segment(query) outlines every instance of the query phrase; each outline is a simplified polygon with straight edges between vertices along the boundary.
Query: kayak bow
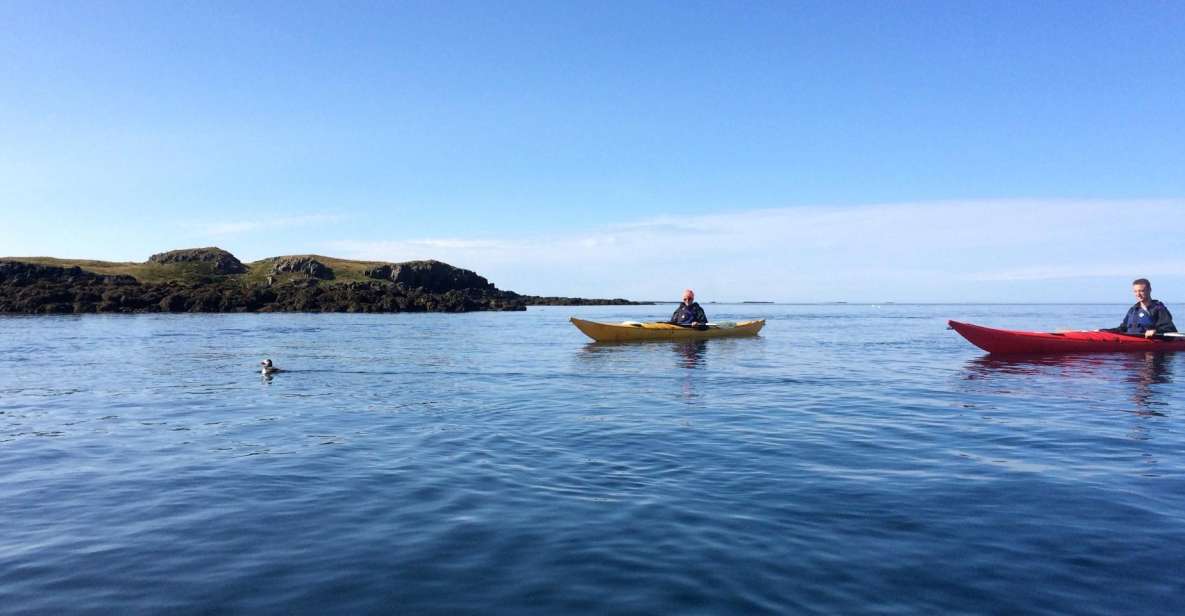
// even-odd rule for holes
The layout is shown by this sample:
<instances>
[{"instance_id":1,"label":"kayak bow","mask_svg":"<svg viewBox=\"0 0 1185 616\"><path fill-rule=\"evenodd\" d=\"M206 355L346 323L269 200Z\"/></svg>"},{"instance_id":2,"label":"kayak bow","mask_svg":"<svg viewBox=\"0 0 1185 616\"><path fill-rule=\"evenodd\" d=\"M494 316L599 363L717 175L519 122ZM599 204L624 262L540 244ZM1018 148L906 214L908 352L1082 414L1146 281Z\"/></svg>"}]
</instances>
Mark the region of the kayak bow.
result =
<instances>
[{"instance_id":1,"label":"kayak bow","mask_svg":"<svg viewBox=\"0 0 1185 616\"><path fill-rule=\"evenodd\" d=\"M1050 333L995 329L951 320L949 326L977 347L994 354L1046 354L1185 350L1185 340L1175 339L1147 339L1137 335L1128 335L1110 332L1088 331L1077 331Z\"/></svg>"},{"instance_id":2,"label":"kayak bow","mask_svg":"<svg viewBox=\"0 0 1185 616\"><path fill-rule=\"evenodd\" d=\"M710 325L704 329L680 326L662 322L619 324L602 323L572 318L569 320L583 333L598 342L614 342L648 340L682 340L756 335L765 324L764 320L741 321L732 326Z\"/></svg>"}]
</instances>

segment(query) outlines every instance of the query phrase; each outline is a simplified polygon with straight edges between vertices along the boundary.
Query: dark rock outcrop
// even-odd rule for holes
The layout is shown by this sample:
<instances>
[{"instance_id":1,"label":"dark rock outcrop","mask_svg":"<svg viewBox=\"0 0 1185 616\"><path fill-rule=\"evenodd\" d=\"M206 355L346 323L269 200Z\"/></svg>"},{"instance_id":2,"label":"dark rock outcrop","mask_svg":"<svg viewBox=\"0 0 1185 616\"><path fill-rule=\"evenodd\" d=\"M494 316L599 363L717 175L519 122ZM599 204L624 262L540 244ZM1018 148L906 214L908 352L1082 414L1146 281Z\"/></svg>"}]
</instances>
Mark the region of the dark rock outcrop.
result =
<instances>
[{"instance_id":1,"label":"dark rock outcrop","mask_svg":"<svg viewBox=\"0 0 1185 616\"><path fill-rule=\"evenodd\" d=\"M333 270L321 262L310 256L288 256L286 257L279 257L274 260L270 273L274 275L284 273L300 273L315 278L328 280L335 277Z\"/></svg>"},{"instance_id":2,"label":"dark rock outcrop","mask_svg":"<svg viewBox=\"0 0 1185 616\"><path fill-rule=\"evenodd\" d=\"M85 271L78 267L59 267L13 261L1 261L0 266L0 313L76 313L101 311L100 307L108 304L108 297L115 297L125 292L137 289L140 285L133 277L121 275L103 275Z\"/></svg>"},{"instance_id":3,"label":"dark rock outcrop","mask_svg":"<svg viewBox=\"0 0 1185 616\"><path fill-rule=\"evenodd\" d=\"M470 270L455 267L437 260L425 260L393 264L385 264L368 270L364 273L370 278L390 281L405 288L412 289L418 288L429 292L440 293L457 290L482 289L494 290L495 286L485 278Z\"/></svg>"},{"instance_id":4,"label":"dark rock outcrop","mask_svg":"<svg viewBox=\"0 0 1185 616\"><path fill-rule=\"evenodd\" d=\"M364 275L369 278L381 280L389 280L393 271L394 265L390 264L386 264L372 268L369 268L364 271Z\"/></svg>"},{"instance_id":5,"label":"dark rock outcrop","mask_svg":"<svg viewBox=\"0 0 1185 616\"><path fill-rule=\"evenodd\" d=\"M152 255L148 261L152 263L164 264L185 263L202 263L209 264L213 267L214 273L226 275L246 273L247 269L234 255L222 249L215 247L176 250Z\"/></svg>"},{"instance_id":6,"label":"dark rock outcrop","mask_svg":"<svg viewBox=\"0 0 1185 616\"><path fill-rule=\"evenodd\" d=\"M498 290L491 285L484 289L471 288L435 293L418 287L410 288L387 281L324 283L315 277L271 285L247 283L236 277L216 278L199 281L172 281L157 283L142 283L129 276L108 276L91 273L76 267L56 267L13 261L0 261L0 313L44 314L109 312L122 313L162 312L459 312L487 310L526 310L526 305L517 294Z\"/></svg>"},{"instance_id":7,"label":"dark rock outcrop","mask_svg":"<svg viewBox=\"0 0 1185 616\"><path fill-rule=\"evenodd\" d=\"M284 284L271 287L275 294L275 300L260 311L375 312L463 312L482 310L525 310L527 306L511 294L501 291L457 290L442 293L431 293L416 289L408 289L384 282L353 282L338 284L319 284Z\"/></svg>"},{"instance_id":8,"label":"dark rock outcrop","mask_svg":"<svg viewBox=\"0 0 1185 616\"><path fill-rule=\"evenodd\" d=\"M0 261L0 284L22 286L42 282L52 282L72 284L87 283L94 284L117 285L138 284L134 277L123 275L102 275L86 271L76 266L64 267L43 265L16 261Z\"/></svg>"},{"instance_id":9,"label":"dark rock outcrop","mask_svg":"<svg viewBox=\"0 0 1185 616\"><path fill-rule=\"evenodd\" d=\"M233 275L248 271L231 253L217 249L196 249L160 253L149 260L154 263L198 263L212 266L197 268L199 276L183 267L177 277L161 282L142 282L131 276L98 274L75 266L62 267L9 260L0 260L0 313L39 314L108 312L119 313L174 312L448 312L523 310L529 305L630 304L627 300L591 300L572 298L526 296L500 290L479 274L437 261L417 261L379 266L366 271L369 281L328 281L336 276L331 268L309 256L274 258L271 273L263 282L254 277ZM295 271L308 277L277 276Z\"/></svg>"}]
</instances>

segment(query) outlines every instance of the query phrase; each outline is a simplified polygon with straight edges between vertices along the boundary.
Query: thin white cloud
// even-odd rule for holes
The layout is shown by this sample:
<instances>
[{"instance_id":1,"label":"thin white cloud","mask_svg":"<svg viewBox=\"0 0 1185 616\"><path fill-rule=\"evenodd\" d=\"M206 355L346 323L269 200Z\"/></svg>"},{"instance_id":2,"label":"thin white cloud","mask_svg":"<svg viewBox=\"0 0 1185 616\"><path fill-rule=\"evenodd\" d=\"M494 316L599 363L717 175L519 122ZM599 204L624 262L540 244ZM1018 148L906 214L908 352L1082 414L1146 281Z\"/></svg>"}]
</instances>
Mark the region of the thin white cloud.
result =
<instances>
[{"instance_id":1,"label":"thin white cloud","mask_svg":"<svg viewBox=\"0 0 1185 616\"><path fill-rule=\"evenodd\" d=\"M702 295L732 299L819 300L996 300L1029 282L1091 278L1129 279L1137 275L1185 277L1184 237L1167 226L1128 227L1124 223L1135 210L1148 220L1172 220L1185 209L1184 200L987 200L829 207L794 207L683 217L663 217L621 222L584 233L506 238L461 238L331 242L328 249L351 258L394 261L433 258L478 271L500 286L528 293L649 298L670 296L684 286L696 286Z\"/></svg>"},{"instance_id":2,"label":"thin white cloud","mask_svg":"<svg viewBox=\"0 0 1185 616\"><path fill-rule=\"evenodd\" d=\"M247 220L225 221L209 223L188 223L187 226L197 229L199 233L209 236L223 236L283 228L298 227L335 223L341 220L341 216L330 214L310 214L295 216L262 216L258 218Z\"/></svg>"},{"instance_id":3,"label":"thin white cloud","mask_svg":"<svg viewBox=\"0 0 1185 616\"><path fill-rule=\"evenodd\" d=\"M1185 261L1176 259L1168 261L1152 261L1134 266L1130 263L1110 264L1083 263L1075 266L1067 265L1052 265L1006 270L974 273L970 278L974 280L1003 282L1010 281L1039 281L1139 276L1147 277L1170 276L1185 276Z\"/></svg>"}]
</instances>

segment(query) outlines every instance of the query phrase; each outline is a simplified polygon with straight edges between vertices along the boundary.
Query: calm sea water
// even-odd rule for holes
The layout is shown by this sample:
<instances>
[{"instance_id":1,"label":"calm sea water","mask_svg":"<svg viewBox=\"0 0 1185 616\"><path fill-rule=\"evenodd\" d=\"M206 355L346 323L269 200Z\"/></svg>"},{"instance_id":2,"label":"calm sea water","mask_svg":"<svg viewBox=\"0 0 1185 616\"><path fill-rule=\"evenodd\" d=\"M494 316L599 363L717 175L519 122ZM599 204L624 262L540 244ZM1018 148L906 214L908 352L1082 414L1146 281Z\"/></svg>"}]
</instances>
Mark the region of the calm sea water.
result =
<instances>
[{"instance_id":1,"label":"calm sea water","mask_svg":"<svg viewBox=\"0 0 1185 616\"><path fill-rule=\"evenodd\" d=\"M0 318L0 613L369 613L998 613L1167 614L1185 611L1185 355L1117 355L993 360L944 327L947 317L1005 327L1044 329L1114 326L1126 306L706 305L712 319L767 318L760 338L683 343L592 344L566 322L569 316L610 321L662 318L674 307L539 308L523 313L447 315L210 315ZM255 369L265 355L289 371L264 380Z\"/></svg>"}]
</instances>

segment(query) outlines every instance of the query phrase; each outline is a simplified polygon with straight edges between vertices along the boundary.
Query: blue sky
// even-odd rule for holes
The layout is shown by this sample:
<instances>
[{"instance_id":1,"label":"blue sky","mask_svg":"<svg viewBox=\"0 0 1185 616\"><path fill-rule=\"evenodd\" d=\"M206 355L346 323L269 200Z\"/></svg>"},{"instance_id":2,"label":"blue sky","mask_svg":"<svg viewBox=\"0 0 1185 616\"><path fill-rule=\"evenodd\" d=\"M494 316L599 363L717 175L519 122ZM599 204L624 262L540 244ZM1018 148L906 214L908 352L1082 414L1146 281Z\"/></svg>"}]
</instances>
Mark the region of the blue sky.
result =
<instances>
[{"instance_id":1,"label":"blue sky","mask_svg":"<svg viewBox=\"0 0 1185 616\"><path fill-rule=\"evenodd\" d=\"M437 258L478 271L503 288L545 294L671 298L690 285L705 299L924 301L1128 301L1127 282L1137 275L1154 276L1158 296L1185 300L1185 249L1179 218L1185 206L1185 9L1180 3L778 2L62 3L0 3L0 58L0 254L136 260L165 249L216 244L247 260L294 252L377 259Z\"/></svg>"}]
</instances>

